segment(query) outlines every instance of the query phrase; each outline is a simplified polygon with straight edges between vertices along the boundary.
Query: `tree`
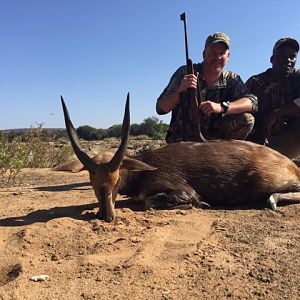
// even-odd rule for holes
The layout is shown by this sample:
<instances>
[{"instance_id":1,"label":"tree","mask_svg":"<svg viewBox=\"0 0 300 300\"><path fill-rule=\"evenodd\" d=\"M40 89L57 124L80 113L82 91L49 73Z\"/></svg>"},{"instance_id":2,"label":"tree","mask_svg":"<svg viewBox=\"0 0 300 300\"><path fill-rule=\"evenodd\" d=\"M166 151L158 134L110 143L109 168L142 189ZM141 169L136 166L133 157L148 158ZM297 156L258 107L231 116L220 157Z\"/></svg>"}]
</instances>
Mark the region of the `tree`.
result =
<instances>
[{"instance_id":1,"label":"tree","mask_svg":"<svg viewBox=\"0 0 300 300\"><path fill-rule=\"evenodd\" d=\"M120 138L122 133L122 125L115 125L111 126L108 130L108 136L111 137L115 137Z\"/></svg>"},{"instance_id":2,"label":"tree","mask_svg":"<svg viewBox=\"0 0 300 300\"><path fill-rule=\"evenodd\" d=\"M131 125L130 128L130 134L133 136L137 136L141 134L140 131L141 131L141 127L140 124L135 123Z\"/></svg>"},{"instance_id":3,"label":"tree","mask_svg":"<svg viewBox=\"0 0 300 300\"><path fill-rule=\"evenodd\" d=\"M84 139L88 141L95 140L97 137L97 129L94 128L88 125L85 125L78 127L76 131L79 138L80 138Z\"/></svg>"},{"instance_id":4,"label":"tree","mask_svg":"<svg viewBox=\"0 0 300 300\"><path fill-rule=\"evenodd\" d=\"M145 134L155 139L161 139L165 138L168 126L158 119L158 118L154 116L146 119L145 119L141 125L140 132L140 134Z\"/></svg>"},{"instance_id":5,"label":"tree","mask_svg":"<svg viewBox=\"0 0 300 300\"><path fill-rule=\"evenodd\" d=\"M97 129L97 138L98 140L102 140L109 137L108 132L108 131L109 130L105 129L99 128L101 129Z\"/></svg>"}]
</instances>

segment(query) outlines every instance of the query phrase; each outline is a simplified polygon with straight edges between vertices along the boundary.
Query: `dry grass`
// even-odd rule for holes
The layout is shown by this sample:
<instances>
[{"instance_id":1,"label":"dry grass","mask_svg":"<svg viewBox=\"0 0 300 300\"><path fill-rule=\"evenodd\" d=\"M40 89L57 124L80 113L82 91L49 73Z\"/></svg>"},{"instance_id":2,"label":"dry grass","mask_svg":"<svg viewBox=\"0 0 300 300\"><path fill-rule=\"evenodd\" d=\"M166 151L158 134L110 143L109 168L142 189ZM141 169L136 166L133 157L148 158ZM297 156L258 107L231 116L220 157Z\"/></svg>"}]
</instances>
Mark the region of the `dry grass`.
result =
<instances>
[{"instance_id":1,"label":"dry grass","mask_svg":"<svg viewBox=\"0 0 300 300\"><path fill-rule=\"evenodd\" d=\"M42 128L36 128L29 133L25 141L20 141L17 137L11 141L8 140L8 136L4 135L0 136L0 187L15 186L20 184L24 179L20 169L27 168L52 168L60 164L70 160L75 157L69 141L64 141L46 142L42 140L41 135ZM130 139L128 147L127 153L131 155L159 147L165 144L165 141L161 140L153 140L142 136ZM118 149L120 142L117 138L110 138L104 140L91 142L81 141L82 148L91 156L104 151Z\"/></svg>"}]
</instances>

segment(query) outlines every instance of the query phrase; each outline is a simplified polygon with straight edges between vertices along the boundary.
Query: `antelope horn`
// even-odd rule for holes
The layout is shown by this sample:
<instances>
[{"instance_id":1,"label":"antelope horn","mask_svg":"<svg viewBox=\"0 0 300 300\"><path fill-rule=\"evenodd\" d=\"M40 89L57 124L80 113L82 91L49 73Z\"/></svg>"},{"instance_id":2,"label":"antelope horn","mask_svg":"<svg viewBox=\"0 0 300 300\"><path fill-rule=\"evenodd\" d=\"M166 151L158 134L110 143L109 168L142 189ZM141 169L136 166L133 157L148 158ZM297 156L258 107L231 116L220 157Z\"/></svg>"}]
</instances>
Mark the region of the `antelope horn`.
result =
<instances>
[{"instance_id":1,"label":"antelope horn","mask_svg":"<svg viewBox=\"0 0 300 300\"><path fill-rule=\"evenodd\" d=\"M65 122L66 129L73 149L77 157L85 167L86 169L94 174L95 174L96 170L96 164L82 149L80 145L78 137L76 133L76 131L70 119L69 113L67 109L66 105L62 96L61 97L61 101L63 109Z\"/></svg>"},{"instance_id":2,"label":"antelope horn","mask_svg":"<svg viewBox=\"0 0 300 300\"><path fill-rule=\"evenodd\" d=\"M113 172L117 170L120 166L125 154L126 153L128 140L130 127L130 118L129 101L130 97L128 92L127 96L125 109L122 127L122 130L121 143L117 151L109 163L109 170Z\"/></svg>"}]
</instances>

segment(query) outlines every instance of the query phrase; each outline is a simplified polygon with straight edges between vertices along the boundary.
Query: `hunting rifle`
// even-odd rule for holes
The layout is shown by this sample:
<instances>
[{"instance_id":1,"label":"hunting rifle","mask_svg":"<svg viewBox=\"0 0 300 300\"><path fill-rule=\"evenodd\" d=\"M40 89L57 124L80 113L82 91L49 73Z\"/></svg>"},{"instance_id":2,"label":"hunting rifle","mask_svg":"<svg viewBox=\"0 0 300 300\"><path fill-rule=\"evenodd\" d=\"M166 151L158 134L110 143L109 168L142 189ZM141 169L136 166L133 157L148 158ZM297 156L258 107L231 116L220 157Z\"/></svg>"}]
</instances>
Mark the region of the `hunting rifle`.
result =
<instances>
[{"instance_id":1,"label":"hunting rifle","mask_svg":"<svg viewBox=\"0 0 300 300\"><path fill-rule=\"evenodd\" d=\"M188 99L190 106L192 114L192 122L197 141L202 142L206 141L201 131L201 127L199 114L198 101L195 89L189 88L187 92L188 96ZM187 74L195 74L192 61L189 57L188 48L187 27L186 22L186 16L184 12L180 16L180 20L184 22L185 45ZM186 119L185 112L182 108L182 112L183 134L183 140L186 141ZM197 78L198 89L199 91L199 83Z\"/></svg>"}]
</instances>

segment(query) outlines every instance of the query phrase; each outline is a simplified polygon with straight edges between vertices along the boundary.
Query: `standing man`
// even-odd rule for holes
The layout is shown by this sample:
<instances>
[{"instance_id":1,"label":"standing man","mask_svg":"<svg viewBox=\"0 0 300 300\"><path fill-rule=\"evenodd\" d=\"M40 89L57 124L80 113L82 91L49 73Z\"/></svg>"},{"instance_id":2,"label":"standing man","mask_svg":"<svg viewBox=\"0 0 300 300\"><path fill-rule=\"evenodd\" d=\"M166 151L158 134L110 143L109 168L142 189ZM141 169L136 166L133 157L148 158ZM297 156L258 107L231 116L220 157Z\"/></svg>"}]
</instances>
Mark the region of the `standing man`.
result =
<instances>
[{"instance_id":1,"label":"standing man","mask_svg":"<svg viewBox=\"0 0 300 300\"><path fill-rule=\"evenodd\" d=\"M194 70L197 75L193 74L186 74L186 66L182 66L173 74L168 85L157 100L156 107L157 113L162 115L172 111L172 115L170 124L166 139L167 143L182 142L184 134L182 130L185 130L186 141L196 141L193 125L191 108L187 96L187 91L189 88L197 90L199 104L198 108L202 122L201 126L204 132L205 137L209 139L239 139L244 140L248 136L252 129L254 124L254 118L251 113L257 111L257 98L249 92L239 76L233 72L224 70L230 55L230 38L224 33L217 32L208 36L205 45L203 53L203 63L194 64ZM183 117L186 123L183 127L182 121Z\"/></svg>"},{"instance_id":2,"label":"standing man","mask_svg":"<svg viewBox=\"0 0 300 300\"><path fill-rule=\"evenodd\" d=\"M275 44L273 48L273 53L270 59L272 67L264 72L249 78L246 84L250 91L258 97L258 111L255 115L255 126L253 132L249 138L249 140L266 145L282 153L290 158L294 158L300 155L300 72L295 70L295 66L299 49L299 44L295 39L287 37L279 39Z\"/></svg>"}]
</instances>

